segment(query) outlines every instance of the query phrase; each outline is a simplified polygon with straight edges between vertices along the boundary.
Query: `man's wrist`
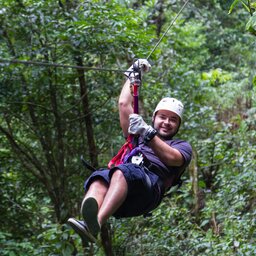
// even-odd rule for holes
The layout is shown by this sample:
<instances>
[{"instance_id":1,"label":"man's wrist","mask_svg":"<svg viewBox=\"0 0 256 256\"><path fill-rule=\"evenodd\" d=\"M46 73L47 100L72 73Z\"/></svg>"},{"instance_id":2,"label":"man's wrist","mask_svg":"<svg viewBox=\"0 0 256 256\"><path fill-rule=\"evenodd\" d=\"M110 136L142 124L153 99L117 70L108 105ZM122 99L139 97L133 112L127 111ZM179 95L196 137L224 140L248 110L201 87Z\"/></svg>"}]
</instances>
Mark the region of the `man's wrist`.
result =
<instances>
[{"instance_id":1,"label":"man's wrist","mask_svg":"<svg viewBox=\"0 0 256 256\"><path fill-rule=\"evenodd\" d=\"M146 131L143 137L144 143L147 144L157 135L157 130L155 129L151 126L149 126Z\"/></svg>"}]
</instances>

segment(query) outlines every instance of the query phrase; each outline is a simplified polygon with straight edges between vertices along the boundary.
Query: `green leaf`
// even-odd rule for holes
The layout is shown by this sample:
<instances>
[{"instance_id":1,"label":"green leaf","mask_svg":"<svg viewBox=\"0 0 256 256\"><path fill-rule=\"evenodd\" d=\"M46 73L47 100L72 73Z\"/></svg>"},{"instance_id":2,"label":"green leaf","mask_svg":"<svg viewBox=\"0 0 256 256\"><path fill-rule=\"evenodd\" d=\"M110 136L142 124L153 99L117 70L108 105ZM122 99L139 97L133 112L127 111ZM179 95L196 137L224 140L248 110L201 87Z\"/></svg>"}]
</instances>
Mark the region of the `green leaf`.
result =
<instances>
[{"instance_id":1,"label":"green leaf","mask_svg":"<svg viewBox=\"0 0 256 256\"><path fill-rule=\"evenodd\" d=\"M254 76L252 83L253 83L253 87L255 87L256 89L256 76Z\"/></svg>"},{"instance_id":2,"label":"green leaf","mask_svg":"<svg viewBox=\"0 0 256 256\"><path fill-rule=\"evenodd\" d=\"M251 34L256 35L256 12L252 15L254 16L251 16L247 24L246 25L246 30L250 32Z\"/></svg>"},{"instance_id":3,"label":"green leaf","mask_svg":"<svg viewBox=\"0 0 256 256\"><path fill-rule=\"evenodd\" d=\"M240 2L242 3L242 4L249 13L250 13L250 8L249 7L244 1L240 0L235 0L232 4L229 10L228 14L232 14L231 13L236 5Z\"/></svg>"},{"instance_id":4,"label":"green leaf","mask_svg":"<svg viewBox=\"0 0 256 256\"><path fill-rule=\"evenodd\" d=\"M242 1L241 1L246 10L250 13L250 9L248 5Z\"/></svg>"},{"instance_id":5,"label":"green leaf","mask_svg":"<svg viewBox=\"0 0 256 256\"><path fill-rule=\"evenodd\" d=\"M235 0L230 7L228 14L232 14L231 13L236 5L239 4L237 3L241 1L239 0Z\"/></svg>"}]
</instances>

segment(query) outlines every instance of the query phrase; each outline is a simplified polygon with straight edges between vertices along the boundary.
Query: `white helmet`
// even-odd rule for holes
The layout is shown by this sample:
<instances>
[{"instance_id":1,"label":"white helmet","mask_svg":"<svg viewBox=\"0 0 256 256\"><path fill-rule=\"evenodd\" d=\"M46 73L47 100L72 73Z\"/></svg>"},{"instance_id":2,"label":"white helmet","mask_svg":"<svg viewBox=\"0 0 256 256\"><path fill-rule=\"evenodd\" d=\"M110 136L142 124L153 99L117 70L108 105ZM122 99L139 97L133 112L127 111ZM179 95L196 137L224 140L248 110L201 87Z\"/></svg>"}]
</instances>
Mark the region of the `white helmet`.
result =
<instances>
[{"instance_id":1,"label":"white helmet","mask_svg":"<svg viewBox=\"0 0 256 256\"><path fill-rule=\"evenodd\" d=\"M173 98L168 97L164 98L159 102L154 111L153 116L154 117L157 111L162 110L167 110L171 111L175 113L181 118L182 118L183 109L184 107L181 101L178 100L174 98Z\"/></svg>"}]
</instances>

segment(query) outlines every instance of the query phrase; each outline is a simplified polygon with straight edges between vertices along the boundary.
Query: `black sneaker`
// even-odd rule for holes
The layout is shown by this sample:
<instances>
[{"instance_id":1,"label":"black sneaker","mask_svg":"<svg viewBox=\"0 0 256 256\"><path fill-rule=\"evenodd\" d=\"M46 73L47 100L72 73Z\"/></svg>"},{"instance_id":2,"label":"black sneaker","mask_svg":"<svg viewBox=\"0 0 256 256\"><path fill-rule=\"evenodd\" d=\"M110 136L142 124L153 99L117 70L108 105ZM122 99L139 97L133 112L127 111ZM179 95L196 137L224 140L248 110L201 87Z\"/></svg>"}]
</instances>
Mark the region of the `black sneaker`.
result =
<instances>
[{"instance_id":1,"label":"black sneaker","mask_svg":"<svg viewBox=\"0 0 256 256\"><path fill-rule=\"evenodd\" d=\"M67 222L81 238L83 242L91 242L96 243L97 241L97 239L90 233L86 224L84 221L80 221L73 218L69 218Z\"/></svg>"},{"instance_id":2,"label":"black sneaker","mask_svg":"<svg viewBox=\"0 0 256 256\"><path fill-rule=\"evenodd\" d=\"M97 237L101 227L100 227L97 216L98 214L98 204L96 200L94 198L90 197L91 198L85 198L82 203L81 208L81 214L84 220L87 224L89 230L93 235Z\"/></svg>"}]
</instances>

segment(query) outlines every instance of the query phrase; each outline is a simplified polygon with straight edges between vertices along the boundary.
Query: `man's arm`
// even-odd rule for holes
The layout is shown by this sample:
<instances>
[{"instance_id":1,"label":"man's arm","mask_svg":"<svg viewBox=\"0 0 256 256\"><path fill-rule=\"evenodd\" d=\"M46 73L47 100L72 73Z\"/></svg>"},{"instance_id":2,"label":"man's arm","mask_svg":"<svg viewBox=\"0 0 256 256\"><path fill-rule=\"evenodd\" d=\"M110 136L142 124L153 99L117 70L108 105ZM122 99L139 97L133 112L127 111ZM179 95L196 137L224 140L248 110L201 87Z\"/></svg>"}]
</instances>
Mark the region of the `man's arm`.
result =
<instances>
[{"instance_id":1,"label":"man's arm","mask_svg":"<svg viewBox=\"0 0 256 256\"><path fill-rule=\"evenodd\" d=\"M165 142L160 138L157 135L157 133L155 129L149 125L146 124L141 116L136 114L132 114L129 118L129 125L128 132L131 134L139 135L143 137L144 143L148 144L149 147L153 150L156 155L165 165L170 166L182 166L184 162L184 160L183 156L180 152L180 151L172 147Z\"/></svg>"},{"instance_id":2,"label":"man's arm","mask_svg":"<svg viewBox=\"0 0 256 256\"><path fill-rule=\"evenodd\" d=\"M165 165L170 166L182 166L184 163L184 159L181 153L177 149L173 148L162 140L157 136L155 136L148 144L152 150L153 150L156 155Z\"/></svg>"},{"instance_id":3,"label":"man's arm","mask_svg":"<svg viewBox=\"0 0 256 256\"><path fill-rule=\"evenodd\" d=\"M119 98L119 104L118 102L119 112L120 124L123 131L124 136L127 138L129 134L128 135L129 119L129 115L133 113L133 96L131 95L130 88L130 81L131 80L127 79L121 91Z\"/></svg>"},{"instance_id":4,"label":"man's arm","mask_svg":"<svg viewBox=\"0 0 256 256\"><path fill-rule=\"evenodd\" d=\"M122 90L119 97L119 105L118 103L119 108L119 112L120 124L123 131L124 136L127 138L129 134L128 132L129 124L129 115L133 113L133 97L131 93L130 83L130 79L129 78L137 76L139 74L138 69L142 74L149 71L151 67L150 63L145 59L138 59L124 74L128 78L123 86Z\"/></svg>"}]
</instances>

